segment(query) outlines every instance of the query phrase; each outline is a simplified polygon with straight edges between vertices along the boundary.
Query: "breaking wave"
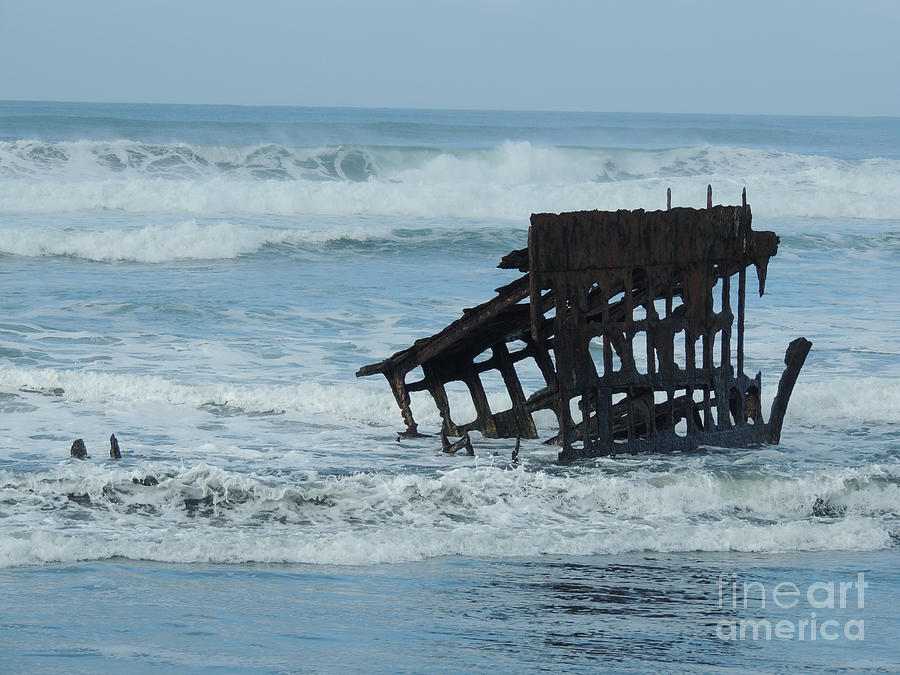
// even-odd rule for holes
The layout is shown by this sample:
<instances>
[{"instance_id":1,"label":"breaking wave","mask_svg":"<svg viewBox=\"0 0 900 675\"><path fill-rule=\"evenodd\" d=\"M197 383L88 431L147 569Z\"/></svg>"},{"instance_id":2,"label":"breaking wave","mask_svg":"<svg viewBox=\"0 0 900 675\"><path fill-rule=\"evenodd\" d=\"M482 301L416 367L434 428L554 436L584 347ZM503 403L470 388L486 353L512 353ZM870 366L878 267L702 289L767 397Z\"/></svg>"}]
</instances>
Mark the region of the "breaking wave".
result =
<instances>
[{"instance_id":1,"label":"breaking wave","mask_svg":"<svg viewBox=\"0 0 900 675\"><path fill-rule=\"evenodd\" d=\"M424 217L526 219L533 212L587 209L664 208L666 187L672 187L676 205L703 206L706 183L712 183L723 203L735 203L746 185L757 216L900 219L900 160L879 158L847 159L725 146L699 146L665 149L599 148L540 146L525 142L506 142L493 148L457 150L418 147L350 146L303 148L269 145L242 148L195 145L81 141L77 142L9 141L0 144L0 210L21 213L91 210L202 214L260 213L264 214L369 215Z\"/></svg>"},{"instance_id":2,"label":"breaking wave","mask_svg":"<svg viewBox=\"0 0 900 675\"><path fill-rule=\"evenodd\" d=\"M367 242L391 238L394 230L390 227L368 226L346 226L339 229L310 229L265 227L226 221L203 223L192 219L170 224L153 224L127 228L79 230L48 227L34 228L7 228L0 239L0 252L20 256L67 256L96 261L127 261L153 263L182 260L210 260L229 259L253 253L268 245L320 246L342 241Z\"/></svg>"},{"instance_id":3,"label":"breaking wave","mask_svg":"<svg viewBox=\"0 0 900 675\"><path fill-rule=\"evenodd\" d=\"M686 466L674 473L638 469L614 475L591 470L560 473L483 465L425 475L421 473L322 475L310 470L285 476L246 475L202 463L189 467L147 463L131 468L67 460L43 473L23 474L0 470L0 515L5 523L0 538L0 567L115 557L170 562L275 562L357 564L410 561L449 555L490 556L589 555L644 551L735 551L870 550L893 546L900 506L900 470L895 464L812 471L797 476L729 475L697 466Z\"/></svg>"},{"instance_id":4,"label":"breaking wave","mask_svg":"<svg viewBox=\"0 0 900 675\"><path fill-rule=\"evenodd\" d=\"M129 141L99 142L51 142L20 140L0 143L0 178L58 179L111 178L118 176L137 176L179 180L193 180L224 176L247 180L363 181L376 173L370 154L363 148L338 146L332 148L294 149L276 145L266 145L243 148L173 144L154 144Z\"/></svg>"},{"instance_id":5,"label":"breaking wave","mask_svg":"<svg viewBox=\"0 0 900 675\"><path fill-rule=\"evenodd\" d=\"M232 382L216 383L180 382L158 375L114 373L85 370L32 369L0 365L0 387L22 392L58 396L62 401L84 403L126 403L157 402L194 407L221 414L295 413L316 415L325 414L349 422L373 423L386 422L395 423L396 405L390 392L384 386L361 386L355 383L344 385L306 381L290 385L263 385Z\"/></svg>"}]
</instances>

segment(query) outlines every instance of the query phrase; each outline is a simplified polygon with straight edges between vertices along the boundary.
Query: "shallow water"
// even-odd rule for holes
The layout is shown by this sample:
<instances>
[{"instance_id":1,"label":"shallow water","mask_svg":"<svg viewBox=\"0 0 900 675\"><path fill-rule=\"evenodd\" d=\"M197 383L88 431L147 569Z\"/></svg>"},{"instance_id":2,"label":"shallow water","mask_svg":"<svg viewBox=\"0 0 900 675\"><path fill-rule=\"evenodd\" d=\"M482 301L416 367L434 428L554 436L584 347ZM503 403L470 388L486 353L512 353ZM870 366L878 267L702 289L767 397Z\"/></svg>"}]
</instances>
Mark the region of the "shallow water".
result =
<instances>
[{"instance_id":1,"label":"shallow water","mask_svg":"<svg viewBox=\"0 0 900 675\"><path fill-rule=\"evenodd\" d=\"M420 562L369 566L301 565L181 566L116 559L0 572L6 669L73 673L126 668L129 672L464 672L494 670L509 672L635 672L685 670L696 672L768 672L785 669L797 672L895 672L897 664L896 606L900 584L893 552L869 553L862 568L857 553L785 553L781 554L697 553L505 558L443 558ZM861 570L869 585L861 610L850 592L846 608L833 610L761 608L757 585L745 610L742 595L734 608L729 593L731 578L762 584L793 583L802 588L821 580L853 582ZM795 621L817 615L841 623L794 640L722 640L733 620ZM861 619L864 640L847 641L842 626ZM28 606L18 603L27 584Z\"/></svg>"}]
</instances>

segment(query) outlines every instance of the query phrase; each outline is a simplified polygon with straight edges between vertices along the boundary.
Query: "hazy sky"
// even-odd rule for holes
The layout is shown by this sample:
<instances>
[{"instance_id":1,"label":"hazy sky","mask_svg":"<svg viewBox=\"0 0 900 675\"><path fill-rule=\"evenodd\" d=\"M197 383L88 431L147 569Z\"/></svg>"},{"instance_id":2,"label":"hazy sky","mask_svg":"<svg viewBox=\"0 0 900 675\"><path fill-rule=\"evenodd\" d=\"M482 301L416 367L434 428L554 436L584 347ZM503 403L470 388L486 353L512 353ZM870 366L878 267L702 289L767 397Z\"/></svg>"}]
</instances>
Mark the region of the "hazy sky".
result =
<instances>
[{"instance_id":1,"label":"hazy sky","mask_svg":"<svg viewBox=\"0 0 900 675\"><path fill-rule=\"evenodd\" d=\"M900 1L894 0L696 0L315 0L0 0L0 99L345 106L675 112L900 115Z\"/></svg>"}]
</instances>

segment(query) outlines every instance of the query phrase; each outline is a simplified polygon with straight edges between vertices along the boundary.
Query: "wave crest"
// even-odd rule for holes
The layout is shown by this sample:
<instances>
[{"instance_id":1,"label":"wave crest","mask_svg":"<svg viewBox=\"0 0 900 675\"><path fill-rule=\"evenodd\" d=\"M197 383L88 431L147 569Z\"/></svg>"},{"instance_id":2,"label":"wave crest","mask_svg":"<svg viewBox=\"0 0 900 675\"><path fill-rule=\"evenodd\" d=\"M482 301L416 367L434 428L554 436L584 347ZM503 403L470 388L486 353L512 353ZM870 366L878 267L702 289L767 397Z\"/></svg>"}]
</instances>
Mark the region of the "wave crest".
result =
<instances>
[{"instance_id":1,"label":"wave crest","mask_svg":"<svg viewBox=\"0 0 900 675\"><path fill-rule=\"evenodd\" d=\"M0 246L0 252L13 255L37 257L46 256L67 256L101 262L122 261L156 263L183 260L211 260L230 259L255 252L267 245L323 245L337 241L350 241L364 242L391 237L392 229L385 227L348 227L337 229L307 229L264 227L230 222L201 223L193 219L171 224L153 224L129 228L79 230L44 227L39 229L29 228L11 228L4 230Z\"/></svg>"},{"instance_id":2,"label":"wave crest","mask_svg":"<svg viewBox=\"0 0 900 675\"><path fill-rule=\"evenodd\" d=\"M224 176L240 179L259 180L322 180L363 181L376 173L370 154L363 148L352 146L337 146L325 148L292 148L271 144L252 147L197 146L185 144L154 144L129 141L99 142L52 142L21 140L0 143L0 178L82 179L86 177L146 176L178 180L194 180Z\"/></svg>"},{"instance_id":3,"label":"wave crest","mask_svg":"<svg viewBox=\"0 0 900 675\"><path fill-rule=\"evenodd\" d=\"M237 474L202 463L188 468L146 464L129 471L69 460L43 474L17 474L0 471L0 492L22 502L22 507L6 515L4 533L0 535L0 567L119 556L169 562L285 562L355 564L410 561L445 555L508 556L612 554L637 551L694 551L872 550L891 546L900 500L900 479L894 466L874 465L853 469L827 469L791 477L751 475L739 479L696 467L673 474L640 470L614 477L593 471L560 474L485 466L450 470L433 475L414 473L324 476L310 470L284 477ZM186 536L166 536L176 530Z\"/></svg>"},{"instance_id":4,"label":"wave crest","mask_svg":"<svg viewBox=\"0 0 900 675\"><path fill-rule=\"evenodd\" d=\"M507 142L493 148L457 150L368 146L297 148L275 145L242 148L118 142L60 142L19 141L0 143L0 209L13 212L41 212L108 209L145 212L353 215L525 219L532 213L587 209L664 208L666 187L672 187L676 205L704 206L708 182L725 201L736 201L746 185L757 215L776 217L900 218L900 160L878 158L851 160L736 147L702 146L654 150L639 149L536 146L526 142Z\"/></svg>"}]
</instances>

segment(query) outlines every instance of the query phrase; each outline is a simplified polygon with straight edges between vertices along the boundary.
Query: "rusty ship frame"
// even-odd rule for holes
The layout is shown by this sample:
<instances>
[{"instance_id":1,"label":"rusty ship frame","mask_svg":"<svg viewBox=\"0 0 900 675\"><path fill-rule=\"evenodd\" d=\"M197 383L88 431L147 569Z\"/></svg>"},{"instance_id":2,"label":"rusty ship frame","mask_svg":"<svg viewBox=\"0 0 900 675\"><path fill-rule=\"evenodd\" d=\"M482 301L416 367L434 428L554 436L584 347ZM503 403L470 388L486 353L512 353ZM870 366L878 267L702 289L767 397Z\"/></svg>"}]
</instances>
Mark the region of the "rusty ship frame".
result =
<instances>
[{"instance_id":1,"label":"rusty ship frame","mask_svg":"<svg viewBox=\"0 0 900 675\"><path fill-rule=\"evenodd\" d=\"M764 294L768 262L777 252L779 240L774 232L752 230L745 189L739 206L712 205L712 187L707 188L707 208L672 208L669 190L666 210L588 211L532 214L527 248L511 252L500 261L499 268L520 270L524 275L498 290L493 300L463 311L463 316L433 336L422 339L378 363L361 367L356 376L385 375L407 426L400 436L421 436L413 415L410 392L428 391L440 414L442 446L449 453L464 447L473 452L468 432L475 430L487 438L516 438L538 439L533 413L550 409L556 416L558 432L545 442L561 446L559 461L624 453L687 451L702 445L737 447L760 443L778 443L789 398L812 343L799 337L787 347L784 370L766 422L761 407L761 372L752 377L745 372L744 345L747 269L754 266L760 295ZM447 390L448 382L463 382L476 416L465 423L456 419ZM492 411L483 382L487 374L503 379L510 407ZM526 396L517 370L528 361L539 370L544 386Z\"/></svg>"}]
</instances>

